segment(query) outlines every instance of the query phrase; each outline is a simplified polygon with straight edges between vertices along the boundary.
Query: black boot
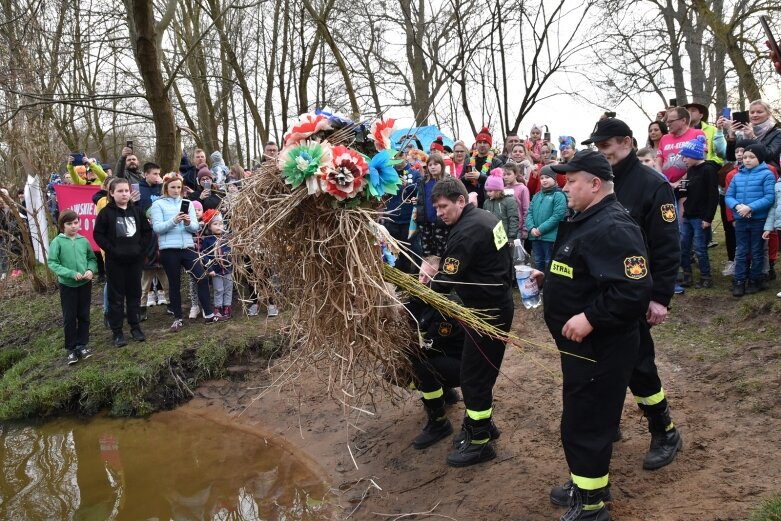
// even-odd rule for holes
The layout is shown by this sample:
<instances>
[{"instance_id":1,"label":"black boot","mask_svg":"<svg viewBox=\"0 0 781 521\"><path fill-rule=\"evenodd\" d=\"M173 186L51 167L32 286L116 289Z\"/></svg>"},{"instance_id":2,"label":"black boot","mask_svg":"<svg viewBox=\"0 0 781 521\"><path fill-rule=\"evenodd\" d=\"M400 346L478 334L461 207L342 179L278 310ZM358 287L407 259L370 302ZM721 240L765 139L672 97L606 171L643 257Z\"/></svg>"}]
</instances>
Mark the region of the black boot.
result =
<instances>
[{"instance_id":1,"label":"black boot","mask_svg":"<svg viewBox=\"0 0 781 521\"><path fill-rule=\"evenodd\" d=\"M679 284L684 288L688 288L692 286L693 279L692 274L691 272L687 272L683 271L683 276Z\"/></svg>"},{"instance_id":2,"label":"black boot","mask_svg":"<svg viewBox=\"0 0 781 521\"><path fill-rule=\"evenodd\" d=\"M459 446L457 450L448 454L447 459L448 465L455 467L463 467L488 461L496 457L496 453L492 445L489 432L490 424L490 419L480 420L473 420L470 418L466 418L464 424L465 439L463 443Z\"/></svg>"},{"instance_id":3,"label":"black boot","mask_svg":"<svg viewBox=\"0 0 781 521\"><path fill-rule=\"evenodd\" d=\"M443 398L446 405L453 405L461 401L461 397L457 389L453 388L444 388L443 393Z\"/></svg>"},{"instance_id":4,"label":"black boot","mask_svg":"<svg viewBox=\"0 0 781 521\"><path fill-rule=\"evenodd\" d=\"M700 280L694 285L695 289L705 289L712 288L713 284L712 277L710 276L701 276Z\"/></svg>"},{"instance_id":5,"label":"black boot","mask_svg":"<svg viewBox=\"0 0 781 521\"><path fill-rule=\"evenodd\" d=\"M777 276L777 275L774 268L775 262L776 261L770 260L769 263L768 281L776 280Z\"/></svg>"},{"instance_id":6,"label":"black boot","mask_svg":"<svg viewBox=\"0 0 781 521\"><path fill-rule=\"evenodd\" d=\"M759 292L760 291L760 287L758 281L755 281L751 279L750 278L747 282L745 290L745 294L748 295L754 294Z\"/></svg>"},{"instance_id":7,"label":"black boot","mask_svg":"<svg viewBox=\"0 0 781 521\"><path fill-rule=\"evenodd\" d=\"M563 484L552 488L549 495L551 503L558 506L571 506L573 499L573 493L574 485L572 480L568 480ZM612 502L612 495L610 489L610 484L604 489L605 493L604 502Z\"/></svg>"},{"instance_id":8,"label":"black boot","mask_svg":"<svg viewBox=\"0 0 781 521\"><path fill-rule=\"evenodd\" d=\"M432 407L428 400L423 400L428 418L428 420L421 433L412 442L414 448L420 450L428 447L452 434L453 430L452 426L445 413L444 403L440 398L438 406Z\"/></svg>"},{"instance_id":9,"label":"black boot","mask_svg":"<svg viewBox=\"0 0 781 521\"><path fill-rule=\"evenodd\" d=\"M605 488L594 490L583 490L572 484L571 495L571 500L569 504L569 509L560 519L560 521L610 521L610 517L609 512L605 504L607 493Z\"/></svg>"},{"instance_id":10,"label":"black boot","mask_svg":"<svg viewBox=\"0 0 781 521\"><path fill-rule=\"evenodd\" d=\"M741 282L737 282L733 281L732 286L732 293L733 297L741 297L745 295L746 291L746 286L745 281Z\"/></svg>"},{"instance_id":11,"label":"black boot","mask_svg":"<svg viewBox=\"0 0 781 521\"><path fill-rule=\"evenodd\" d=\"M464 441L466 437L465 426L466 418L462 424L461 429L457 435L453 437L452 444L454 449L458 449ZM491 418L489 426L489 434L492 441L499 439L501 435L501 432L496 426Z\"/></svg>"},{"instance_id":12,"label":"black boot","mask_svg":"<svg viewBox=\"0 0 781 521\"><path fill-rule=\"evenodd\" d=\"M665 407L662 411L644 411L649 423L649 431L651 432L652 438L649 450L645 456L643 463L643 468L647 470L652 470L661 468L671 463L674 459L677 453L682 447L682 439L679 432L673 425L669 412L669 408Z\"/></svg>"}]
</instances>

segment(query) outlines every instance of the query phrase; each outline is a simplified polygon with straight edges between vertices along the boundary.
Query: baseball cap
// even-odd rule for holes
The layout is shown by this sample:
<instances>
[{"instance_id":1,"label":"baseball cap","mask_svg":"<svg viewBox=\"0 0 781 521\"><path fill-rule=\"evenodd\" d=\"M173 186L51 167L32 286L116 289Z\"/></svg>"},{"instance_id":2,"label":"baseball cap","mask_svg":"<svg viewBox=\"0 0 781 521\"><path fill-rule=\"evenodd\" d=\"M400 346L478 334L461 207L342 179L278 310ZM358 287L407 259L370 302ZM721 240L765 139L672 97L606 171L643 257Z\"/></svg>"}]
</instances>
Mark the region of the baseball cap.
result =
<instances>
[{"instance_id":1,"label":"baseball cap","mask_svg":"<svg viewBox=\"0 0 781 521\"><path fill-rule=\"evenodd\" d=\"M564 173L578 171L584 171L601 178L605 180L613 180L613 176L612 169L606 158L599 152L591 150L582 150L577 152L569 162L561 164L550 165L551 169L558 173Z\"/></svg>"},{"instance_id":2,"label":"baseball cap","mask_svg":"<svg viewBox=\"0 0 781 521\"><path fill-rule=\"evenodd\" d=\"M597 142L605 141L613 137L633 137L632 131L626 123L621 120L614 118L608 118L598 121L589 139L585 140L580 144L587 145Z\"/></svg>"}]
</instances>

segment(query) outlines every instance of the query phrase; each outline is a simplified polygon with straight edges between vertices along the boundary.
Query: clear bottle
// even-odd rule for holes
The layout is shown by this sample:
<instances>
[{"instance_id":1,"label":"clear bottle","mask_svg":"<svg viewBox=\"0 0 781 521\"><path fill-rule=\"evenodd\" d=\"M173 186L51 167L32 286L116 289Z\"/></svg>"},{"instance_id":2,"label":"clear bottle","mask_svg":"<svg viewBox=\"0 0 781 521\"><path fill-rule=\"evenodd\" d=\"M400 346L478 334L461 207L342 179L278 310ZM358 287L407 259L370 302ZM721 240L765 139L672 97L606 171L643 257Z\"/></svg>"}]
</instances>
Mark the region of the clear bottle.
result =
<instances>
[{"instance_id":1,"label":"clear bottle","mask_svg":"<svg viewBox=\"0 0 781 521\"><path fill-rule=\"evenodd\" d=\"M525 252L521 239L515 239L514 244L514 267L516 279L521 295L522 302L525 308L529 309L538 307L541 302L541 295L536 280L531 275L533 270L529 264L529 255Z\"/></svg>"}]
</instances>

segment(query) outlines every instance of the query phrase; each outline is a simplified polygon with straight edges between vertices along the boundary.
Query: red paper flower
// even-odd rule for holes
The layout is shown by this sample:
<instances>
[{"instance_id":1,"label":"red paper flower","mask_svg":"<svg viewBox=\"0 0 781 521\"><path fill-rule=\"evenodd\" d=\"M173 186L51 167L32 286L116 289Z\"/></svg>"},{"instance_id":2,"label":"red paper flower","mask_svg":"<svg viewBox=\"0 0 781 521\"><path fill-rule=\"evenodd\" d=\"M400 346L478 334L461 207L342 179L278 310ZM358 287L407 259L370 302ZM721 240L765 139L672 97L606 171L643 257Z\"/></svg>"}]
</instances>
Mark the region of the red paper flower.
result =
<instances>
[{"instance_id":1,"label":"red paper flower","mask_svg":"<svg viewBox=\"0 0 781 521\"><path fill-rule=\"evenodd\" d=\"M321 184L324 190L341 201L345 199L354 197L362 191L368 169L368 165L362 155L355 151L344 146L335 146L332 150L333 164L331 169L323 175Z\"/></svg>"},{"instance_id":2,"label":"red paper flower","mask_svg":"<svg viewBox=\"0 0 781 521\"><path fill-rule=\"evenodd\" d=\"M285 134L284 139L285 146L297 145L300 141L307 139L313 134L322 130L330 130L332 127L326 116L322 115L317 115L310 113L299 115L299 121L292 126L289 131Z\"/></svg>"},{"instance_id":3,"label":"red paper flower","mask_svg":"<svg viewBox=\"0 0 781 521\"><path fill-rule=\"evenodd\" d=\"M373 123L370 129L369 137L374 140L376 149L378 152L386 149L391 149L390 137L393 131L395 120L393 119L389 119L386 121L378 120Z\"/></svg>"}]
</instances>

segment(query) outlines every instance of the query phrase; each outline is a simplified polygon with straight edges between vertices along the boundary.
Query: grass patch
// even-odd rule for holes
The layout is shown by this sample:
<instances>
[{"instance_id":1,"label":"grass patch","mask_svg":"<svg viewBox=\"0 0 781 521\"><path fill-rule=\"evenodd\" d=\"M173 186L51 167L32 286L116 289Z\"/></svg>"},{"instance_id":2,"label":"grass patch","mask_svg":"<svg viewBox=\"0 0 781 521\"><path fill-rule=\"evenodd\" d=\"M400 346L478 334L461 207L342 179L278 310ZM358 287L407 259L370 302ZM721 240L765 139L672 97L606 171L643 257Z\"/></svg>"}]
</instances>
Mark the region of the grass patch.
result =
<instances>
[{"instance_id":1,"label":"grass patch","mask_svg":"<svg viewBox=\"0 0 781 521\"><path fill-rule=\"evenodd\" d=\"M748 521L781 521L781 496L775 496L763 502L761 506L755 511L754 511Z\"/></svg>"},{"instance_id":2,"label":"grass patch","mask_svg":"<svg viewBox=\"0 0 781 521\"><path fill-rule=\"evenodd\" d=\"M127 416L142 415L175 406L191 397L193 389L203 380L223 376L227 365L238 359L245 361L250 357L267 356L272 351L278 351L283 339L276 334L267 332L266 325L277 326L280 322L237 316L225 323L205 324L200 321L188 321L179 333L168 332L172 318L163 307L150 308L148 321L141 323L148 341L141 343L131 341L127 347L117 349L111 343L110 333L103 325L101 307L103 287L94 289L90 347L95 355L70 367L66 363L58 294L35 295L9 299L0 327L0 420L6 420L74 413L89 416L107 407L112 415Z\"/></svg>"}]
</instances>

